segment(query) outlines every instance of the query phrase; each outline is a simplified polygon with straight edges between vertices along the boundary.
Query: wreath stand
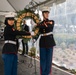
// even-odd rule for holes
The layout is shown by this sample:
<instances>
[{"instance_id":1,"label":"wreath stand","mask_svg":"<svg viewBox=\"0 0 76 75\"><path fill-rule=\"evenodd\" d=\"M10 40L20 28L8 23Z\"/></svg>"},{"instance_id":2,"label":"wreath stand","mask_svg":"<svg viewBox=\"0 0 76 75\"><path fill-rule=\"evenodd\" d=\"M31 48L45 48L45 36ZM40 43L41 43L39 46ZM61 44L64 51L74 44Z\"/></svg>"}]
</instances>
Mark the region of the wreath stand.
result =
<instances>
[{"instance_id":1,"label":"wreath stand","mask_svg":"<svg viewBox=\"0 0 76 75\"><path fill-rule=\"evenodd\" d=\"M33 20L37 25L40 21L37 13L36 15L33 10L32 12L30 9L26 9L26 8L23 10L18 12L18 16L16 17L18 17L16 22L16 26L15 26L18 31L21 31L22 30L21 25L23 19L25 18L29 18L33 19ZM34 54L34 64L35 72L31 75L37 75L36 66L36 62L35 58L36 56ZM32 59L33 59L31 55L30 62L28 65L28 68L32 68L33 66ZM20 37L24 38L27 42L29 37L30 40L30 36L22 36ZM23 60L18 61L21 63L25 63L27 62L23 59ZM32 47L34 47L34 42L32 42ZM33 38L32 39L33 41ZM32 54L32 51L31 52Z\"/></svg>"}]
</instances>

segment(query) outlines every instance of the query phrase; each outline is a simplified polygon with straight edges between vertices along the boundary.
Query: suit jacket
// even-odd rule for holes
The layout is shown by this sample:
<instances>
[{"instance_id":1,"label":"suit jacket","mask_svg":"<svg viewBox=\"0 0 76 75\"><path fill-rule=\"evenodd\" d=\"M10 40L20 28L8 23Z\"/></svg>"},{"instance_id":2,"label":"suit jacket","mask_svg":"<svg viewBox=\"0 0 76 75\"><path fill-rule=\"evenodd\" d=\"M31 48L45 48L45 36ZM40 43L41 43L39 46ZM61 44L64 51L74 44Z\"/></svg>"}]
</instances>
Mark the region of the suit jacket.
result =
<instances>
[{"instance_id":1,"label":"suit jacket","mask_svg":"<svg viewBox=\"0 0 76 75\"><path fill-rule=\"evenodd\" d=\"M29 32L29 26L28 26L25 24L23 24L23 27L22 27L24 31Z\"/></svg>"}]
</instances>

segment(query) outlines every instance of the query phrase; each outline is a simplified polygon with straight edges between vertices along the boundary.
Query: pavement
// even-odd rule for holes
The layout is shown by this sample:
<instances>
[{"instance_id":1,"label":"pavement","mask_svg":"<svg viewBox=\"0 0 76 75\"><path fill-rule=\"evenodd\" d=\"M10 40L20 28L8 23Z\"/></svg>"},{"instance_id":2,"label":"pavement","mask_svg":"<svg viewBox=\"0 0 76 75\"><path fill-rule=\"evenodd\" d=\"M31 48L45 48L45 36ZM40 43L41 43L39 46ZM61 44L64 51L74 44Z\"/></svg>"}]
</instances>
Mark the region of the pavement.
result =
<instances>
[{"instance_id":1,"label":"pavement","mask_svg":"<svg viewBox=\"0 0 76 75\"><path fill-rule=\"evenodd\" d=\"M18 75L40 75L40 67L39 60L37 59L34 60L34 58L32 59L28 56L23 56L19 54L18 55ZM75 75L73 74L72 74L59 68L55 66L52 66L52 75ZM0 75L4 75L4 70L3 65L4 67L3 62L1 55L2 54L1 51L4 43L2 42L4 41L0 41ZM35 66L35 64L36 64L36 65Z\"/></svg>"}]
</instances>

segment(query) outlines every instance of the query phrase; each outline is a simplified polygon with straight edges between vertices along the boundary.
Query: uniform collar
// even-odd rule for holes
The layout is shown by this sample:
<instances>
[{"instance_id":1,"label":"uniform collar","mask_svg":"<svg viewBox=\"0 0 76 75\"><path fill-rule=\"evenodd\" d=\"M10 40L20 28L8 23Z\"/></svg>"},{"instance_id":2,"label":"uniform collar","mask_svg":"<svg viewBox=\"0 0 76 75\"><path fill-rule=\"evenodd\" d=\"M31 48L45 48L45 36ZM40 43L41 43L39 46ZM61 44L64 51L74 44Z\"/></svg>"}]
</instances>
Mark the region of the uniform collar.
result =
<instances>
[{"instance_id":1,"label":"uniform collar","mask_svg":"<svg viewBox=\"0 0 76 75\"><path fill-rule=\"evenodd\" d=\"M50 19L45 19L42 21L48 21Z\"/></svg>"},{"instance_id":2,"label":"uniform collar","mask_svg":"<svg viewBox=\"0 0 76 75\"><path fill-rule=\"evenodd\" d=\"M12 28L14 27L14 25L10 26L11 25L7 25L7 27Z\"/></svg>"}]
</instances>

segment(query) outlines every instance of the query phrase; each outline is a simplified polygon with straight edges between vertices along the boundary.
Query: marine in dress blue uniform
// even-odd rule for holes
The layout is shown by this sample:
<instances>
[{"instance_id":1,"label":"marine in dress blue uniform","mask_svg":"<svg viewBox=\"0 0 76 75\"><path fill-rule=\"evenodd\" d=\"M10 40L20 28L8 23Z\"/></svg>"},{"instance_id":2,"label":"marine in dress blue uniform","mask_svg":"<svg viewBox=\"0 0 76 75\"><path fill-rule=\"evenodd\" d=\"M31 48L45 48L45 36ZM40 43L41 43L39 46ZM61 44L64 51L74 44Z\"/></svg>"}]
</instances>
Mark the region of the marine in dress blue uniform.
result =
<instances>
[{"instance_id":1,"label":"marine in dress blue uniform","mask_svg":"<svg viewBox=\"0 0 76 75\"><path fill-rule=\"evenodd\" d=\"M53 47L56 45L54 40L53 33L54 24L54 20L50 20L48 19L49 13L49 8L47 7L43 7L42 12L43 17L43 21L39 24L36 26L39 28L39 32L41 37L40 38L39 44L40 50L40 65L41 75L52 75L51 72L52 68L50 67L52 67L52 63L53 51Z\"/></svg>"},{"instance_id":2,"label":"marine in dress blue uniform","mask_svg":"<svg viewBox=\"0 0 76 75\"><path fill-rule=\"evenodd\" d=\"M14 15L12 14L7 14L5 20L5 24L6 26L4 30L4 45L2 51L2 56L4 63L4 75L17 75L17 55L18 49L17 51L16 37L18 35L26 35L26 36L31 34L29 32L19 31L15 30L14 27Z\"/></svg>"}]
</instances>

